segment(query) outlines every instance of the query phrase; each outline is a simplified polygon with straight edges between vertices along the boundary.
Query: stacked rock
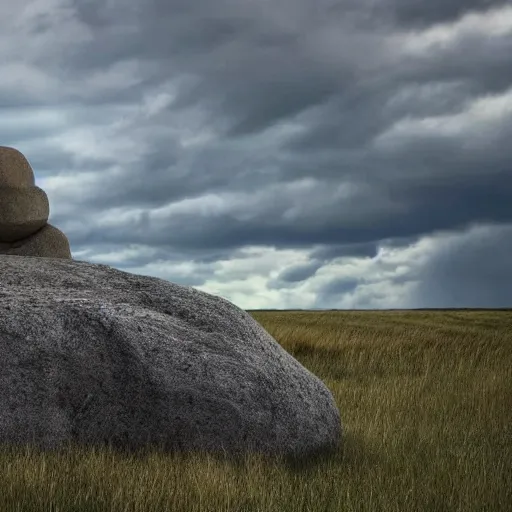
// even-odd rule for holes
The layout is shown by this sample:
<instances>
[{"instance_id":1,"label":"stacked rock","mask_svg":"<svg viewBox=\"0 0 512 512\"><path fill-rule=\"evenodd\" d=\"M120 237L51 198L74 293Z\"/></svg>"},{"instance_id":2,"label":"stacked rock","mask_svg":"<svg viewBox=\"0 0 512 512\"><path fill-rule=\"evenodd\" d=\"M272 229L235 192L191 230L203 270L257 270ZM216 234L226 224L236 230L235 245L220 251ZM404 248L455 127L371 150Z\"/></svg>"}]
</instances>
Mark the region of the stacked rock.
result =
<instances>
[{"instance_id":1,"label":"stacked rock","mask_svg":"<svg viewBox=\"0 0 512 512\"><path fill-rule=\"evenodd\" d=\"M65 234L47 222L49 215L49 203L46 193L36 185L33 171L24 155L15 149L10 147L0 146L0 254L25 256L72 259L68 240Z\"/></svg>"}]
</instances>

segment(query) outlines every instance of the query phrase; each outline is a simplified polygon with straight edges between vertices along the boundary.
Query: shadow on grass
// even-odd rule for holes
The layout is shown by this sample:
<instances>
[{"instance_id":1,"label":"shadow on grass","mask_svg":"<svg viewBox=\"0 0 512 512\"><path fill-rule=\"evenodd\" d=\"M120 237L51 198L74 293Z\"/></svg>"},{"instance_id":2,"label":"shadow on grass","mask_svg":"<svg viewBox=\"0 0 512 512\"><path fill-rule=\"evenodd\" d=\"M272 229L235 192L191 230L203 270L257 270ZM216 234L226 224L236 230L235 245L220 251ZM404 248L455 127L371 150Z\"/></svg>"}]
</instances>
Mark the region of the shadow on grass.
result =
<instances>
[{"instance_id":1,"label":"shadow on grass","mask_svg":"<svg viewBox=\"0 0 512 512\"><path fill-rule=\"evenodd\" d=\"M0 445L0 455L18 456L23 453L36 457L43 453L75 458L91 453L124 458L130 460L141 461L153 455L175 458L184 460L191 456L199 456L199 460L209 457L220 462L230 464L239 469L246 467L250 457L254 455L266 463L279 466L292 473L305 473L334 466L349 470L359 470L363 466L385 464L382 456L375 453L364 443L362 438L349 431L344 431L339 444L325 446L318 449L292 455L276 454L266 452L246 446L241 449L227 450L222 448L214 450L203 450L185 449L175 445L171 446L160 443L156 443L140 446L135 446L122 442L111 441L99 443L75 443L68 441L52 448L39 446L37 443L28 445Z\"/></svg>"},{"instance_id":2,"label":"shadow on grass","mask_svg":"<svg viewBox=\"0 0 512 512\"><path fill-rule=\"evenodd\" d=\"M37 443L18 445L9 444L0 445L0 456L6 455L10 457L22 454L35 457L45 454L67 457L75 457L90 453L103 454L110 456L125 458L130 460L141 461L153 455L176 458L183 460L190 456L210 457L217 461L229 463L238 468L246 466L250 457L254 455L271 464L281 465L293 472L302 472L333 461L340 458L340 449L338 445L325 447L294 455L274 454L247 447L237 450L227 450L222 448L214 450L203 450L185 449L175 445L169 446L160 443L142 446L136 446L111 440L107 442L95 443L79 443L68 441L53 447L43 446Z\"/></svg>"}]
</instances>

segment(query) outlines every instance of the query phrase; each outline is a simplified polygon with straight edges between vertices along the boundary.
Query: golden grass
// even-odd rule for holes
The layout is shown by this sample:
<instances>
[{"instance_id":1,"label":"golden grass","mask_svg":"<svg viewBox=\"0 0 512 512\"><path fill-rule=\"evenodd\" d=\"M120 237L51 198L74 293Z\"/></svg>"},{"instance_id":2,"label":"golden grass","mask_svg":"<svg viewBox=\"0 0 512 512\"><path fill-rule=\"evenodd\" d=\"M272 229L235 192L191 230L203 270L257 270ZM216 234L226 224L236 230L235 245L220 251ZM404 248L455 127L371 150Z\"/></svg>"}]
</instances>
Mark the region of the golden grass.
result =
<instances>
[{"instance_id":1,"label":"golden grass","mask_svg":"<svg viewBox=\"0 0 512 512\"><path fill-rule=\"evenodd\" d=\"M71 450L57 453L5 448L0 455L0 511L187 511L271 511L282 512L315 511L408 511L461 511L512 511L512 311L338 311L334 312L250 312L253 317L266 328L285 349L326 383L338 403L344 430L343 444L337 453L303 464L270 460L255 455L238 462L202 454L175 454L151 453L139 456L122 455L110 450Z\"/></svg>"}]
</instances>

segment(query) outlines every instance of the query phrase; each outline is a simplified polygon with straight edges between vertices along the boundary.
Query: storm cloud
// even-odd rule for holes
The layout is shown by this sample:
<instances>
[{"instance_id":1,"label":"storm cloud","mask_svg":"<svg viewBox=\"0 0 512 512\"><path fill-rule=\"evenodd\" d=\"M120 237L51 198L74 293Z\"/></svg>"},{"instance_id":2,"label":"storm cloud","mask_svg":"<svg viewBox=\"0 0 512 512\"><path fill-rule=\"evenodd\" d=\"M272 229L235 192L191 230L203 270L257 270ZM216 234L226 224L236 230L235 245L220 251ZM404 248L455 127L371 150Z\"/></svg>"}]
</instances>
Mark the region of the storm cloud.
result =
<instances>
[{"instance_id":1,"label":"storm cloud","mask_svg":"<svg viewBox=\"0 0 512 512\"><path fill-rule=\"evenodd\" d=\"M512 307L512 143L512 7L509 2L467 0L217 0L112 0L24 0L0 5L0 145L16 147L27 157L50 201L50 222L66 233L75 259L111 265L134 273L156 276L218 294L247 309Z\"/></svg>"}]
</instances>

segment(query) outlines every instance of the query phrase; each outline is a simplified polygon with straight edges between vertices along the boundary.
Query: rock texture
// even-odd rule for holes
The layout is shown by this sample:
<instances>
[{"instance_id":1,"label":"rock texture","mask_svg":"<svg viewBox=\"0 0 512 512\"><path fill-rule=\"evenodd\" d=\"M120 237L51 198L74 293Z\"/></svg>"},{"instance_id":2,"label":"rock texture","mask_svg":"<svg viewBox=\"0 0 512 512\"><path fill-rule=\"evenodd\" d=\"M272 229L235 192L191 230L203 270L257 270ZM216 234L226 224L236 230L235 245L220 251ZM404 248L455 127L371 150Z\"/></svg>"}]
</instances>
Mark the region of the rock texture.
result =
<instances>
[{"instance_id":1,"label":"rock texture","mask_svg":"<svg viewBox=\"0 0 512 512\"><path fill-rule=\"evenodd\" d=\"M111 447L130 451L154 446L171 452L178 451L241 454L251 451L265 454L303 457L335 448L341 439L340 415L332 395L326 386L287 352L248 314L224 299L156 278L130 274L107 266L72 260L1 255L0 263L0 443L15 445L33 444L44 449L53 449L69 442L73 445Z\"/></svg>"},{"instance_id":2,"label":"rock texture","mask_svg":"<svg viewBox=\"0 0 512 512\"><path fill-rule=\"evenodd\" d=\"M36 186L33 172L27 160L20 152L13 148L0 146L0 254L71 259L70 247L66 236L58 229L47 223L49 215L49 204L47 196L43 190Z\"/></svg>"}]
</instances>

